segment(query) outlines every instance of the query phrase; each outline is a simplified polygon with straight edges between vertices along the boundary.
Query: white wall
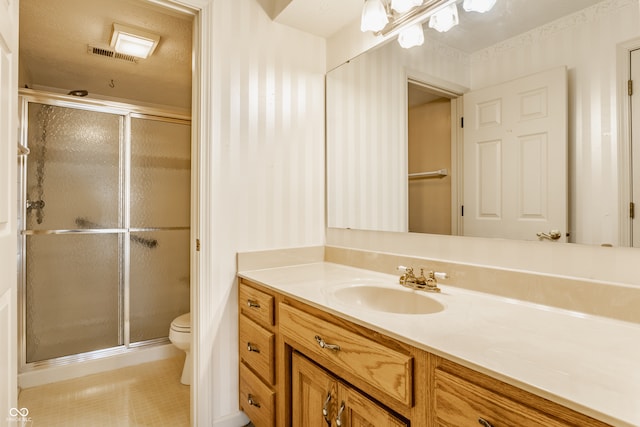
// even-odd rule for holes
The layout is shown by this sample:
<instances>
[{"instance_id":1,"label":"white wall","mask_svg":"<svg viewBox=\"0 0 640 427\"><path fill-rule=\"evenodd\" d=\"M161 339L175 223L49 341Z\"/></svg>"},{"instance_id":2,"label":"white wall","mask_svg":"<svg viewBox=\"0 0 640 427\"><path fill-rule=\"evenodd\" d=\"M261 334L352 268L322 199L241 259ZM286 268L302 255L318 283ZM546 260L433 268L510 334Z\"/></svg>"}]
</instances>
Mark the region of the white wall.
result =
<instances>
[{"instance_id":1,"label":"white wall","mask_svg":"<svg viewBox=\"0 0 640 427\"><path fill-rule=\"evenodd\" d=\"M572 242L591 244L619 244L618 150L622 135L618 134L617 45L640 36L640 18L637 0L608 0L471 55L471 89L481 88L562 65L568 67L570 112L569 135L570 228Z\"/></svg>"},{"instance_id":2,"label":"white wall","mask_svg":"<svg viewBox=\"0 0 640 427\"><path fill-rule=\"evenodd\" d=\"M198 421L209 426L212 420L221 425L238 411L237 292L235 277L237 252L286 247L322 245L324 241L324 93L325 43L323 39L272 22L256 0L217 0L205 7L201 16L211 27L212 76L209 80L213 87L203 95L211 98L214 106L211 117L202 117L212 137L206 150L212 169L202 172L212 184L208 219L213 231L210 240L203 240L203 253L209 258L201 260L211 272L213 283L202 283L198 295L200 329L194 337L198 342Z\"/></svg>"}]
</instances>

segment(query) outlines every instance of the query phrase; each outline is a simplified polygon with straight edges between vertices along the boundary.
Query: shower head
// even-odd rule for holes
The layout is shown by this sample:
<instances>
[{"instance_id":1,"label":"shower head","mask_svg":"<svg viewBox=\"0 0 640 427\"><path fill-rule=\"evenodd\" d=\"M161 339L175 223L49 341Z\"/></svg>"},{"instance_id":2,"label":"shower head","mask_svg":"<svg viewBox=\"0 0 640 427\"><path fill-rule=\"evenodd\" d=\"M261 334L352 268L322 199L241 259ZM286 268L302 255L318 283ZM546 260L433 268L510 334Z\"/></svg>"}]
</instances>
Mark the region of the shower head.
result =
<instances>
[{"instance_id":1,"label":"shower head","mask_svg":"<svg viewBox=\"0 0 640 427\"><path fill-rule=\"evenodd\" d=\"M70 90L72 91L68 92L68 95L71 95L80 97L84 97L88 95L88 91L86 90Z\"/></svg>"}]
</instances>

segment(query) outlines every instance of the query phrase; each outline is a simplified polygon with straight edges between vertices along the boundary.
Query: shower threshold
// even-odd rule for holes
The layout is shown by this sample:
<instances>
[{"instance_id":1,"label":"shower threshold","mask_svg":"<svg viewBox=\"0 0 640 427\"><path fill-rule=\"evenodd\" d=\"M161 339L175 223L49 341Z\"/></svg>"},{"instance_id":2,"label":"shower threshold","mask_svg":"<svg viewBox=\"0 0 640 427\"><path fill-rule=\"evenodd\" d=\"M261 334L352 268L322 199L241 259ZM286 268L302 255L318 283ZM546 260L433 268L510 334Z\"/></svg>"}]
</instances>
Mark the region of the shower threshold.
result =
<instances>
[{"instance_id":1,"label":"shower threshold","mask_svg":"<svg viewBox=\"0 0 640 427\"><path fill-rule=\"evenodd\" d=\"M133 343L127 347L123 345L121 346L51 359L26 364L20 368L20 372L18 376L18 384L20 388L28 388L49 383L57 382L135 365L148 362L170 358L181 354L179 350L169 342L168 337Z\"/></svg>"}]
</instances>

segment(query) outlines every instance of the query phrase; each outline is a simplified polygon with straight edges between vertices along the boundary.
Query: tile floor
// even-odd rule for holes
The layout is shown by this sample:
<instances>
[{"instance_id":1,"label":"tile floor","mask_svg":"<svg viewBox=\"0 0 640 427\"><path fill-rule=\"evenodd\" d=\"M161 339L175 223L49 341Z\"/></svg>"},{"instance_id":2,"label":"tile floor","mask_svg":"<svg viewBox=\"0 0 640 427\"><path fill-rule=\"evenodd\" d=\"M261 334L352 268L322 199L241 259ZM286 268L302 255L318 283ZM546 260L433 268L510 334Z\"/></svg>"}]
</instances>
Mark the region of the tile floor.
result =
<instances>
[{"instance_id":1,"label":"tile floor","mask_svg":"<svg viewBox=\"0 0 640 427\"><path fill-rule=\"evenodd\" d=\"M183 355L174 358L152 362L79 378L22 390L19 396L19 408L28 408L30 421L25 427L83 427L87 426L105 427L148 426L160 427L167 426L189 426L190 387L183 385L179 382L184 359Z\"/></svg>"}]
</instances>

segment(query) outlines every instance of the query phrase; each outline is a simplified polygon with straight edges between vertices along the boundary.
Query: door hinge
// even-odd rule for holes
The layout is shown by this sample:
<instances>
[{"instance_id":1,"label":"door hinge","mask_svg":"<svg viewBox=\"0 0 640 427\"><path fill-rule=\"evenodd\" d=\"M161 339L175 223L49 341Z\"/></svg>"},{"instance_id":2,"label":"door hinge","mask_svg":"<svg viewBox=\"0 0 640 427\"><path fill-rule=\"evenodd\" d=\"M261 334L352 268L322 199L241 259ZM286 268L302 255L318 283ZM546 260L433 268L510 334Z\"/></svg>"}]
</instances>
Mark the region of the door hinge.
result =
<instances>
[{"instance_id":1,"label":"door hinge","mask_svg":"<svg viewBox=\"0 0 640 427\"><path fill-rule=\"evenodd\" d=\"M462 128L464 128L464 117L461 117L460 121L461 127Z\"/></svg>"},{"instance_id":2,"label":"door hinge","mask_svg":"<svg viewBox=\"0 0 640 427\"><path fill-rule=\"evenodd\" d=\"M633 219L635 218L635 206L634 202L630 202L630 208L629 215L630 213L630 218Z\"/></svg>"},{"instance_id":3,"label":"door hinge","mask_svg":"<svg viewBox=\"0 0 640 427\"><path fill-rule=\"evenodd\" d=\"M196 239L196 251L200 251L201 246L200 239Z\"/></svg>"},{"instance_id":4,"label":"door hinge","mask_svg":"<svg viewBox=\"0 0 640 427\"><path fill-rule=\"evenodd\" d=\"M633 80L628 80L628 95L631 96L633 95Z\"/></svg>"}]
</instances>

